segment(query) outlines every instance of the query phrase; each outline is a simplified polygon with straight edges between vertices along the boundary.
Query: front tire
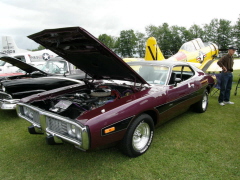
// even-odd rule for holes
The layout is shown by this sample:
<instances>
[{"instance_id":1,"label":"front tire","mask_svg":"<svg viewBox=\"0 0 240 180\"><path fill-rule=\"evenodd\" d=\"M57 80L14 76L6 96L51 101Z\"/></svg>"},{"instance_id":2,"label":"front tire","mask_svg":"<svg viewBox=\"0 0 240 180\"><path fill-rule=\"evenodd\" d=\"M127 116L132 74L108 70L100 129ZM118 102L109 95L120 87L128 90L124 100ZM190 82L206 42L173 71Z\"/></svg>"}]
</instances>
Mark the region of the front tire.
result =
<instances>
[{"instance_id":1,"label":"front tire","mask_svg":"<svg viewBox=\"0 0 240 180\"><path fill-rule=\"evenodd\" d=\"M195 104L194 105L194 111L199 112L197 113L202 113L206 111L208 106L208 90L207 92L206 88L204 92L201 100Z\"/></svg>"},{"instance_id":2,"label":"front tire","mask_svg":"<svg viewBox=\"0 0 240 180\"><path fill-rule=\"evenodd\" d=\"M147 114L141 114L140 116L135 119L129 127L124 137L121 142L120 147L120 148L124 154L130 157L136 157L141 155L145 153L148 149L152 141L153 136L154 132L154 124L152 118Z\"/></svg>"}]
</instances>

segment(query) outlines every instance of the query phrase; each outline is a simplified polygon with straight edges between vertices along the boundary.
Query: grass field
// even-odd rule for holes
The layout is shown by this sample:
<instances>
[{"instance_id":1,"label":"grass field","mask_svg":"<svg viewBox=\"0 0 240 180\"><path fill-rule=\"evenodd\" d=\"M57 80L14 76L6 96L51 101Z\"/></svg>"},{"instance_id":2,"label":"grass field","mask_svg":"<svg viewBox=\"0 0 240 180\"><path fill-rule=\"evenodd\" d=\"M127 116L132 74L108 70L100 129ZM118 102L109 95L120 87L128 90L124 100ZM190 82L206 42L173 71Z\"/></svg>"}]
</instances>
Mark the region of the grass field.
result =
<instances>
[{"instance_id":1,"label":"grass field","mask_svg":"<svg viewBox=\"0 0 240 180\"><path fill-rule=\"evenodd\" d=\"M0 180L17 179L33 179L38 180L45 179L68 179L118 180L122 179L151 180L163 179L190 180L240 180L240 89L237 96L233 96L240 71L235 72L231 101L235 101L235 105L226 105L223 107L218 105L217 96L211 96L207 112L200 114L189 111L156 129L152 145L144 155L136 158L129 158L125 156L115 147L111 148L87 152L83 152L74 148L71 144L56 145L54 146L46 145L44 136L40 135L30 135L27 131L28 123L24 120L18 118L15 112L5 111L0 112Z\"/></svg>"}]
</instances>

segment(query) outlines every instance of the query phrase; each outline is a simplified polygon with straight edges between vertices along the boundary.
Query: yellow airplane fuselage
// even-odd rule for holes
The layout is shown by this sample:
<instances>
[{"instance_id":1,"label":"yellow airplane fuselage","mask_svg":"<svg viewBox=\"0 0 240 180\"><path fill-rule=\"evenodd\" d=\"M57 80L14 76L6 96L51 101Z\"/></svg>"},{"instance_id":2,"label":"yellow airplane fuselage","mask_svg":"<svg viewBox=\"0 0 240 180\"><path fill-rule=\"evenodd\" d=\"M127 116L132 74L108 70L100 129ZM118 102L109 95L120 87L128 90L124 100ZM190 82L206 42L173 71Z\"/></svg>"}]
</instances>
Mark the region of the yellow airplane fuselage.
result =
<instances>
[{"instance_id":1,"label":"yellow airplane fuselage","mask_svg":"<svg viewBox=\"0 0 240 180\"><path fill-rule=\"evenodd\" d=\"M167 59L165 59L159 47L158 47L156 39L154 37L150 37L147 41L146 43L146 47L145 60L151 61L152 60L167 60L180 61L192 63L197 67L201 69L205 69L210 65L209 61L214 59L218 54L219 53L217 44L211 43L204 44L200 38L195 39L191 41L184 43L176 54Z\"/></svg>"}]
</instances>

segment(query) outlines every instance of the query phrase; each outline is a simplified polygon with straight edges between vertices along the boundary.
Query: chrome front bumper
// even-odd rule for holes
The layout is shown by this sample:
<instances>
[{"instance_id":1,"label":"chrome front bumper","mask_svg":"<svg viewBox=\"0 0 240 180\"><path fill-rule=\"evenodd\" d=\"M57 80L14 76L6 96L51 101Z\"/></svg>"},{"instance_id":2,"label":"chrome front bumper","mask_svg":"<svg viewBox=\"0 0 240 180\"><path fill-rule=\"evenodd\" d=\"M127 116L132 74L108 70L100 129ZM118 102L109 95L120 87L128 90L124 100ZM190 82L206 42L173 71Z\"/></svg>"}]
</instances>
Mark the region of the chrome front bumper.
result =
<instances>
[{"instance_id":1,"label":"chrome front bumper","mask_svg":"<svg viewBox=\"0 0 240 180\"><path fill-rule=\"evenodd\" d=\"M8 99L4 99L0 100L0 109L5 110L15 110L16 109L16 105L19 101L21 99L12 99L6 100Z\"/></svg>"},{"instance_id":2,"label":"chrome front bumper","mask_svg":"<svg viewBox=\"0 0 240 180\"><path fill-rule=\"evenodd\" d=\"M41 109L27 104L22 103L18 103L16 107L17 112L18 116L26 120L32 124L37 132L39 133L43 133L45 132L49 137L49 135L53 136L56 143L60 143L63 141L61 140L66 141L71 143L75 145L76 148L83 150L88 150L90 145L90 141L88 129L87 127L79 123L78 121L61 116ZM68 132L68 128L74 126L76 131L77 128L81 133L81 138L74 137L71 133Z\"/></svg>"}]
</instances>

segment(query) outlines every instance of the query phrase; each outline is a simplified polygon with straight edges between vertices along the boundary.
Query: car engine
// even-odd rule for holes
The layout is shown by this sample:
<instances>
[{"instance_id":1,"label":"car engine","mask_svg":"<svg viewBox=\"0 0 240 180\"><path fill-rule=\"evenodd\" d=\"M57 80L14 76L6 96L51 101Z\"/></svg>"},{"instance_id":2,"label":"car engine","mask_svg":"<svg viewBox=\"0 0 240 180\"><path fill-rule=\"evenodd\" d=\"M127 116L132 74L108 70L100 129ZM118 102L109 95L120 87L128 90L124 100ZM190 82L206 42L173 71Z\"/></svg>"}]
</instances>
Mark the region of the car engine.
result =
<instances>
[{"instance_id":1,"label":"car engine","mask_svg":"<svg viewBox=\"0 0 240 180\"><path fill-rule=\"evenodd\" d=\"M74 119L83 113L87 111L89 111L102 106L132 94L137 91L129 86L121 85L103 84L105 85L100 85L90 90L88 89L83 89L79 91L71 93L64 94L56 97L47 99L47 100L35 102L33 103L32 104L48 111L56 113L60 115Z\"/></svg>"}]
</instances>

